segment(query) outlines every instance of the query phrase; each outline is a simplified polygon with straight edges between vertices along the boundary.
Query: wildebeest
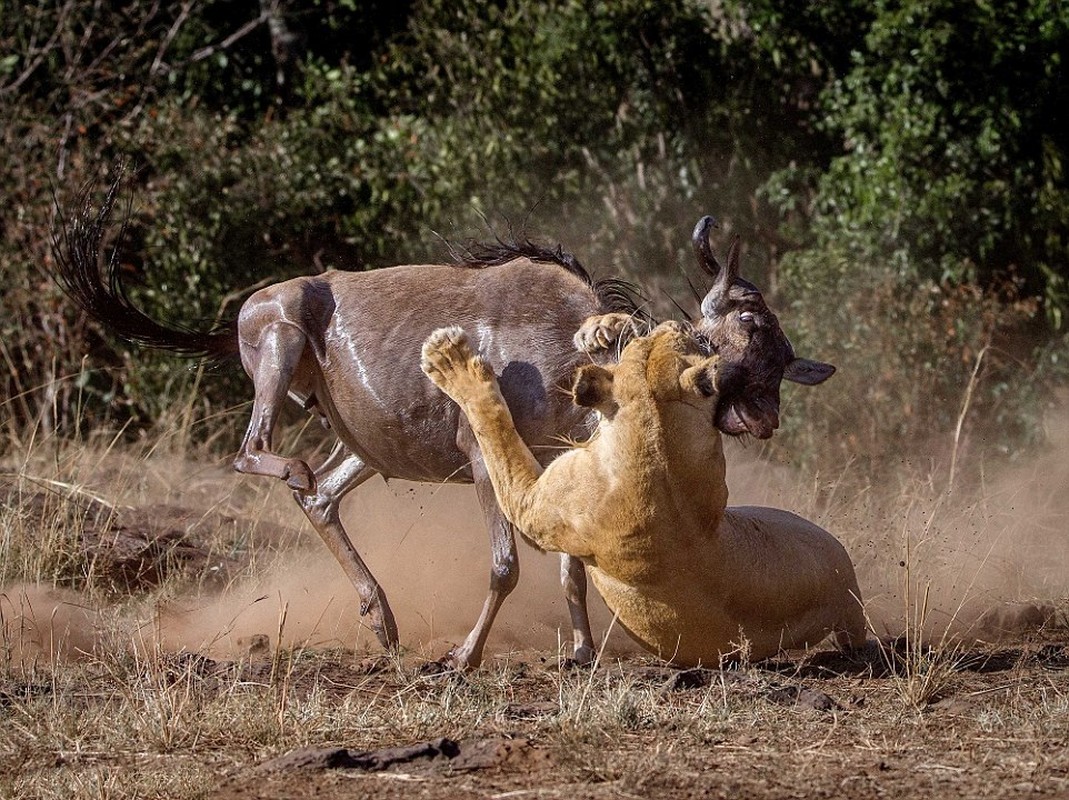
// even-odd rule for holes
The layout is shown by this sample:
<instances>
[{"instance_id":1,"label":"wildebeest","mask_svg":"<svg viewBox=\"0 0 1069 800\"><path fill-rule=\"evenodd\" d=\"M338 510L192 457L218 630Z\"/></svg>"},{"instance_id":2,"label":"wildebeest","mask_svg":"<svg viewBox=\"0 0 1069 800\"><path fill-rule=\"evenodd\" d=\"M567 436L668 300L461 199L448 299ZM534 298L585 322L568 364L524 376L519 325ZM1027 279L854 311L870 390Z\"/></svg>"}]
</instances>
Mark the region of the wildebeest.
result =
<instances>
[{"instance_id":1,"label":"wildebeest","mask_svg":"<svg viewBox=\"0 0 1069 800\"><path fill-rule=\"evenodd\" d=\"M53 237L57 276L67 292L99 325L130 341L192 357L238 358L255 385L252 418L233 466L239 471L284 479L309 520L359 592L362 613L384 648L398 644L397 626L384 593L352 543L338 514L342 497L373 475L418 481L473 482L491 532L490 588L479 618L467 638L442 660L461 669L478 666L495 615L519 578L514 533L498 507L473 435L454 405L424 377L418 365L421 344L434 328L464 325L493 366L522 437L547 463L561 451L561 439L582 437L592 425L588 410L575 406L564 391L576 369L593 358L573 346L573 336L590 317L603 317L611 337L639 310L618 281L595 281L569 254L523 242L476 249L466 263L399 266L365 272L334 271L284 281L252 293L232 323L206 333L159 322L142 313L128 298L115 254L103 264L100 250L122 183L121 171L97 209L87 188L73 217ZM719 419L724 432L768 437L778 424L779 382L783 377L812 385L829 376L833 367L798 358L754 287L738 278L738 246L722 271L707 241L713 220L705 217L694 230L699 264L717 279L702 303L703 316L694 323L695 336L721 354L732 379L725 382ZM326 460L314 470L305 461L272 452L272 433L287 395L324 420L338 439ZM586 609L586 577L582 562L565 557L561 572L573 628L575 660L586 662L594 656Z\"/></svg>"}]
</instances>

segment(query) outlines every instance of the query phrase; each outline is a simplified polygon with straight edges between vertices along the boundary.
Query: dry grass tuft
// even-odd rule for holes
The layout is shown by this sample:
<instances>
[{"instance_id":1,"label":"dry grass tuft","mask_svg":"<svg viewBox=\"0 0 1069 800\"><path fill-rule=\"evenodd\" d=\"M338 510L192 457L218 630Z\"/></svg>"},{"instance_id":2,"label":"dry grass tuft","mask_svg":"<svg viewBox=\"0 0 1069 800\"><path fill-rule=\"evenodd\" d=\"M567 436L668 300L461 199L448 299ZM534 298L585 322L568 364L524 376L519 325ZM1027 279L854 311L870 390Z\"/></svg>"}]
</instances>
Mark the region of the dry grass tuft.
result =
<instances>
[{"instance_id":1,"label":"dry grass tuft","mask_svg":"<svg viewBox=\"0 0 1069 800\"><path fill-rule=\"evenodd\" d=\"M1069 571L1057 543L1063 494L1036 491L1029 476L999 476L974 491L941 492L936 481L904 481L892 491L847 489L847 482L799 482L766 466L734 471L733 499L789 507L835 531L855 558L873 630L890 643L864 661L817 652L723 672L680 673L623 648L614 631L593 670L562 669L552 647L534 653L521 633L492 645L487 664L471 675L423 675L420 667L441 652L437 641L399 656L382 656L367 636L340 631L333 618L347 611L348 588L307 612L294 606L325 583L321 566L301 572L307 535L293 532L299 513L272 482L234 476L225 465L172 451L159 442L141 446L35 440L0 469L0 798L187 798L207 796L225 775L239 788L257 763L306 745L370 749L445 737L461 742L491 736L525 740L542 757L536 779L518 768L460 778L445 770L386 780L349 774L345 782L369 797L403 797L414 781L435 796L529 792L534 779L545 792L587 797L716 795L781 796L793 790L783 775L805 775L808 786L831 796L850 787L904 797L937 791L951 797L1028 783L1053 792L1069 769L1064 747L1069 668L1064 587ZM388 585L396 598L427 589L443 568L409 563ZM290 793L335 792L327 777L273 778ZM1011 643L977 645L975 620L995 619ZM1027 614L980 614L995 600L1017 600ZM546 615L563 623L555 581L546 581ZM455 549L462 534L449 528L442 541ZM404 540L414 522L384 530ZM276 581L287 574L297 582L283 593ZM933 779L973 775L955 784ZM1034 467L1061 476L1052 464Z\"/></svg>"}]
</instances>

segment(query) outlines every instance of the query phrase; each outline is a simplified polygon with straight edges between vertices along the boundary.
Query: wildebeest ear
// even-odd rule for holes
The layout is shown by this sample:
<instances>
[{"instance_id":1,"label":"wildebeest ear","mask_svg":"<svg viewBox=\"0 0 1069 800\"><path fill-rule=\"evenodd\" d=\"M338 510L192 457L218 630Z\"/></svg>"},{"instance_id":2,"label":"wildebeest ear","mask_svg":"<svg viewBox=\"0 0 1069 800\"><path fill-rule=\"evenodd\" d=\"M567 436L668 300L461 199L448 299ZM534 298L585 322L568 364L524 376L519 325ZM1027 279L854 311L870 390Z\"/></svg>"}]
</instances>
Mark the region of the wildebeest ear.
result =
<instances>
[{"instance_id":1,"label":"wildebeest ear","mask_svg":"<svg viewBox=\"0 0 1069 800\"><path fill-rule=\"evenodd\" d=\"M581 366L577 372L572 392L574 401L579 406L597 409L608 416L617 407L613 395L613 373L607 368L591 364Z\"/></svg>"},{"instance_id":2,"label":"wildebeest ear","mask_svg":"<svg viewBox=\"0 0 1069 800\"><path fill-rule=\"evenodd\" d=\"M823 382L835 372L836 368L831 364L803 358L796 358L785 367L784 378L793 382L805 385L816 385Z\"/></svg>"}]
</instances>

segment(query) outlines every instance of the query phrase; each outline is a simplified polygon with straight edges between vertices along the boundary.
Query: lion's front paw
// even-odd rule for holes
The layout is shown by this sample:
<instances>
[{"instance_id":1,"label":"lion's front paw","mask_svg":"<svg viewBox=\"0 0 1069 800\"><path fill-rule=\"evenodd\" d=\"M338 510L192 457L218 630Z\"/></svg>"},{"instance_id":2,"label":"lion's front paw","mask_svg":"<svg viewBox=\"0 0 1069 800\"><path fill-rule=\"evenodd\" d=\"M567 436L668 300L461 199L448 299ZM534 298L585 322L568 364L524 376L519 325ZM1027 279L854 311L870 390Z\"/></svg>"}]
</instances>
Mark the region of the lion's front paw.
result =
<instances>
[{"instance_id":1,"label":"lion's front paw","mask_svg":"<svg viewBox=\"0 0 1069 800\"><path fill-rule=\"evenodd\" d=\"M619 343L624 344L626 340L640 333L632 317L624 313L614 312L607 314L591 317L585 320L573 338L573 342L577 350L588 353L608 350Z\"/></svg>"},{"instance_id":2,"label":"lion's front paw","mask_svg":"<svg viewBox=\"0 0 1069 800\"><path fill-rule=\"evenodd\" d=\"M473 352L467 335L462 328L455 326L434 330L422 346L421 369L444 392L455 399L470 389L483 386L492 380L492 373L484 360Z\"/></svg>"}]
</instances>

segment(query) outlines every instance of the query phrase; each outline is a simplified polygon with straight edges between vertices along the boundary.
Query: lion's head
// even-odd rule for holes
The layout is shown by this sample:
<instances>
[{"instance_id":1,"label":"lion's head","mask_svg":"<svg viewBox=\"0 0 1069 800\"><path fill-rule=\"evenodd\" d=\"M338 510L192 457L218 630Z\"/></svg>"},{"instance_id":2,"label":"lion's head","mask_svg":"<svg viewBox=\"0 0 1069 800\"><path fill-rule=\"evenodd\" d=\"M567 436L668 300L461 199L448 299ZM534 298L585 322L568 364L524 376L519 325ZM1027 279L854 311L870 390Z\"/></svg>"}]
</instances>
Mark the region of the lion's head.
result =
<instances>
[{"instance_id":1,"label":"lion's head","mask_svg":"<svg viewBox=\"0 0 1069 800\"><path fill-rule=\"evenodd\" d=\"M632 341L625 347L617 364L604 366L586 365L578 371L573 387L573 397L576 404L598 410L606 419L612 419L621 408L636 403L651 403L661 408L677 402L706 414L712 432L717 407L719 358L703 354L693 339L680 324L664 323L647 336Z\"/></svg>"}]
</instances>

